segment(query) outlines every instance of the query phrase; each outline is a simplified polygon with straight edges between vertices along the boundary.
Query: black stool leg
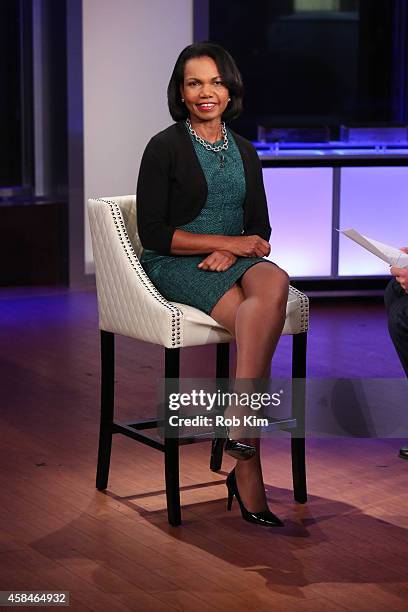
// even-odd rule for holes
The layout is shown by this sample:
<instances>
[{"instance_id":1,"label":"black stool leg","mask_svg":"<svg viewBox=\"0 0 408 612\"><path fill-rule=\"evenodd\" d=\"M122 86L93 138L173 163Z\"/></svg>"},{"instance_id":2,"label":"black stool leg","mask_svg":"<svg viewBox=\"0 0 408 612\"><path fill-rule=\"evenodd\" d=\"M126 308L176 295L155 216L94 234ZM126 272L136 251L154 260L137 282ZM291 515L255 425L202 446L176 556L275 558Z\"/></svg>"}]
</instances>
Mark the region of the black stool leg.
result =
<instances>
[{"instance_id":1,"label":"black stool leg","mask_svg":"<svg viewBox=\"0 0 408 612\"><path fill-rule=\"evenodd\" d=\"M112 441L112 429L114 410L114 333L101 330L101 404L100 427L98 457L96 481L96 489L105 491L108 481Z\"/></svg>"},{"instance_id":2,"label":"black stool leg","mask_svg":"<svg viewBox=\"0 0 408 612\"><path fill-rule=\"evenodd\" d=\"M300 503L305 503L307 499L306 470L305 461L305 414L306 380L306 360L307 332L293 335L292 370L292 417L297 419L297 427L291 433L291 447L294 496L295 500Z\"/></svg>"},{"instance_id":3,"label":"black stool leg","mask_svg":"<svg viewBox=\"0 0 408 612\"><path fill-rule=\"evenodd\" d=\"M169 438L165 433L164 447L165 461L165 475L168 522L173 526L177 526L181 524L180 492L179 485L179 438ZM164 419L166 424L170 415L168 399L169 392L177 392L180 366L180 348L171 349L165 348L165 412Z\"/></svg>"},{"instance_id":4,"label":"black stool leg","mask_svg":"<svg viewBox=\"0 0 408 612\"><path fill-rule=\"evenodd\" d=\"M217 344L216 367L216 379L229 379L229 350L230 346L229 343L221 343ZM222 465L223 451L224 442L225 442L224 436L220 437L215 437L212 442L210 464L210 469L215 472L220 470ZM216 430L214 435L217 435Z\"/></svg>"}]
</instances>

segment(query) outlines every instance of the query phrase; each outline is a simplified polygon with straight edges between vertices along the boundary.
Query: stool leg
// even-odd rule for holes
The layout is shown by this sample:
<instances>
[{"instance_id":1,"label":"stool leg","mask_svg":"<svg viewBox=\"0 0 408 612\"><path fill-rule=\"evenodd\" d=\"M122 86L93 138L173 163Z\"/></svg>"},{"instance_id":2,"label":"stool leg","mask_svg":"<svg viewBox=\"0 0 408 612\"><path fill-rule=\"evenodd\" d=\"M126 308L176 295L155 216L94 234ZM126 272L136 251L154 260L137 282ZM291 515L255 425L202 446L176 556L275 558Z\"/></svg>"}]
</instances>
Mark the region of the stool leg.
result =
<instances>
[{"instance_id":1,"label":"stool leg","mask_svg":"<svg viewBox=\"0 0 408 612\"><path fill-rule=\"evenodd\" d=\"M300 503L305 503L307 499L306 468L305 461L305 412L306 378L306 360L307 332L293 335L292 370L292 417L297 419L297 428L291 432L291 443L292 469L294 493L295 500Z\"/></svg>"},{"instance_id":2,"label":"stool leg","mask_svg":"<svg viewBox=\"0 0 408 612\"><path fill-rule=\"evenodd\" d=\"M173 526L177 526L181 524L180 493L179 486L179 449L178 440L174 438L167 438L165 441L165 470L166 492L168 519L169 524Z\"/></svg>"},{"instance_id":3,"label":"stool leg","mask_svg":"<svg viewBox=\"0 0 408 612\"><path fill-rule=\"evenodd\" d=\"M164 448L165 460L165 476L168 522L173 526L177 526L181 524L180 492L179 485L179 438L169 438L165 432ZM165 348L165 410L164 419L166 428L170 414L168 398L170 392L174 393L178 391L178 386L180 363L180 348L171 349Z\"/></svg>"},{"instance_id":4,"label":"stool leg","mask_svg":"<svg viewBox=\"0 0 408 612\"><path fill-rule=\"evenodd\" d=\"M101 330L101 403L100 426L98 457L96 481L96 488L99 490L105 490L107 486L109 472L112 441L112 429L114 410L114 334Z\"/></svg>"},{"instance_id":5,"label":"stool leg","mask_svg":"<svg viewBox=\"0 0 408 612\"><path fill-rule=\"evenodd\" d=\"M225 387L225 379L229 379L229 351L230 347L229 343L221 343L216 345L217 349L216 360L216 375L217 381L221 387ZM222 465L224 440L224 436L220 437L215 437L212 442L210 464L210 469L215 472L220 470ZM215 431L213 435L217 436L217 431ZM219 436L220 432L218 432Z\"/></svg>"},{"instance_id":6,"label":"stool leg","mask_svg":"<svg viewBox=\"0 0 408 612\"><path fill-rule=\"evenodd\" d=\"M219 471L221 469L223 456L223 447L225 442L225 438L214 438L212 441L210 461L210 469L215 472Z\"/></svg>"}]
</instances>

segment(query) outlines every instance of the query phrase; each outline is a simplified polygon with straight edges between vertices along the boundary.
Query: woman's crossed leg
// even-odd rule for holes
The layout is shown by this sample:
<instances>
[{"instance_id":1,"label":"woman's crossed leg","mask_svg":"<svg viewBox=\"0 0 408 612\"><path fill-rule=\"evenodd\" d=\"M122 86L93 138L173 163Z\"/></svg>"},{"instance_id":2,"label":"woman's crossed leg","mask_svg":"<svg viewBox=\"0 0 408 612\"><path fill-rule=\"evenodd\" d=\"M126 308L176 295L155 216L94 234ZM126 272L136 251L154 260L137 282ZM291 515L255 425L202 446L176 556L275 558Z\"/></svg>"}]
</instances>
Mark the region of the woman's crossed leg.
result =
<instances>
[{"instance_id":1,"label":"woman's crossed leg","mask_svg":"<svg viewBox=\"0 0 408 612\"><path fill-rule=\"evenodd\" d=\"M288 275L280 268L268 262L260 262L250 268L244 273L239 282L234 284L222 297L211 311L211 317L233 334L236 338L237 350L236 379L250 379L269 378L270 364L285 321L289 282ZM258 438L248 441L258 450L252 459L245 461L238 461L235 469L237 482L243 503L249 511L258 512L267 508L260 458L260 442Z\"/></svg>"}]
</instances>

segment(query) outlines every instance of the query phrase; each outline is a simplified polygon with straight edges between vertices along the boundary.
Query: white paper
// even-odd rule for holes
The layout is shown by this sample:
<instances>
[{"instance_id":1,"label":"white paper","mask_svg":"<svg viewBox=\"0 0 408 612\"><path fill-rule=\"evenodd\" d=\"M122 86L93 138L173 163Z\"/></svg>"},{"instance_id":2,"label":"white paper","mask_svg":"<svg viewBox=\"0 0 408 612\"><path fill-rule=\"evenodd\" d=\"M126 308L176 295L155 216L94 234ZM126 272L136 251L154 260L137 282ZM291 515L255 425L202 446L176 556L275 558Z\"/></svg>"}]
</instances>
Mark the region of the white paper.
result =
<instances>
[{"instance_id":1,"label":"white paper","mask_svg":"<svg viewBox=\"0 0 408 612\"><path fill-rule=\"evenodd\" d=\"M354 229L349 229L345 230L338 230L338 231L358 244L390 265L390 266L403 267L408 266L408 254L405 253L397 248L372 239L359 233Z\"/></svg>"}]
</instances>

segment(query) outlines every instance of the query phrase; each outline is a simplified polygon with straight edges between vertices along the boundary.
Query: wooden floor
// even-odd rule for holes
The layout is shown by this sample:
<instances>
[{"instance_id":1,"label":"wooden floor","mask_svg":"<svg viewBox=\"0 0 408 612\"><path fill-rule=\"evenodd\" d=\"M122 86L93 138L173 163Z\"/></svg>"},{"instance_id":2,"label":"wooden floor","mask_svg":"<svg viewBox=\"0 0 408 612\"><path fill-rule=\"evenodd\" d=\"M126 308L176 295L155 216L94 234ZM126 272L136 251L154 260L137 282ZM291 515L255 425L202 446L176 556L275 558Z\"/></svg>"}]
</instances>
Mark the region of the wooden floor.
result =
<instances>
[{"instance_id":1,"label":"wooden floor","mask_svg":"<svg viewBox=\"0 0 408 612\"><path fill-rule=\"evenodd\" d=\"M176 528L168 527L165 506L162 453L122 437L114 438L109 488L105 495L94 488L98 430L99 352L95 295L92 291L70 292L64 290L47 292L3 291L0 300L2 322L0 344L1 357L0 534L0 590L70 590L72 610L209 611L360 611L406 610L408 598L408 463L397 458L400 440L318 439L307 441L309 504L302 506L293 502L288 439L281 437L264 442L263 463L270 507L286 522L283 529L266 529L243 522L235 502L232 513L226 511L225 476L233 462L226 456L221 474L209 471L209 441L181 448L181 471L183 526ZM352 344L358 327L363 321L366 344L355 345L354 363L358 363L359 353L374 356L377 341L381 347L372 369L401 375L399 364L387 339L381 304L362 308L316 306L310 340L309 371L313 373L317 363L326 375L336 375L350 367L347 333ZM118 343L117 390L119 418L150 415L157 379L162 373L162 349L121 338ZM213 348L186 349L182 362L184 375L211 376ZM276 369L281 375L289 366L289 339L284 338L278 351ZM346 334L340 337L341 320Z\"/></svg>"}]
</instances>

